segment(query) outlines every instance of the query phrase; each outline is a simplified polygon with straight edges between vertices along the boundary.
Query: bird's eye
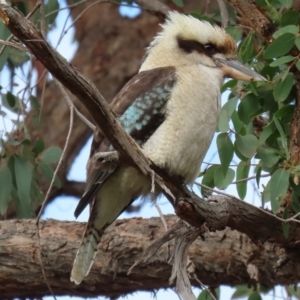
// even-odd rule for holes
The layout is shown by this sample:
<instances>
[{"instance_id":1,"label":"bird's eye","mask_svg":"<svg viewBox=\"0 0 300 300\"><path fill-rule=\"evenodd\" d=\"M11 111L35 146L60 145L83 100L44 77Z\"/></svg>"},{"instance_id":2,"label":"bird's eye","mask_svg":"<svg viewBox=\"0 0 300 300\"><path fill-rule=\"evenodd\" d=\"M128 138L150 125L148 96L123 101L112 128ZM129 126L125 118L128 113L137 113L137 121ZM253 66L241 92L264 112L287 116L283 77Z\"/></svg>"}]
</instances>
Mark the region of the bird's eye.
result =
<instances>
[{"instance_id":1,"label":"bird's eye","mask_svg":"<svg viewBox=\"0 0 300 300\"><path fill-rule=\"evenodd\" d=\"M205 44L204 47L205 52L209 55L214 55L217 51L216 47L213 45L209 43L207 44Z\"/></svg>"}]
</instances>

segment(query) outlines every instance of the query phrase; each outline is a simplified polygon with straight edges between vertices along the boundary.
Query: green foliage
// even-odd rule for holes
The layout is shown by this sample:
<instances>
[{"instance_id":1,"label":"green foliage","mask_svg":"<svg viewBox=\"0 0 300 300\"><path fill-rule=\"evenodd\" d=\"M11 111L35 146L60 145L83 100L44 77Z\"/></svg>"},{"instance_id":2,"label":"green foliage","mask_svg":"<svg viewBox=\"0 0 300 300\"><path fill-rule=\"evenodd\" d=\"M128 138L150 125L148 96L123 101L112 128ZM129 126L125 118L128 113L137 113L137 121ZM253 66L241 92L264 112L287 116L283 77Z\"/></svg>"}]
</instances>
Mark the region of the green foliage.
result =
<instances>
[{"instance_id":1,"label":"green foliage","mask_svg":"<svg viewBox=\"0 0 300 300\"><path fill-rule=\"evenodd\" d=\"M282 224L284 235L287 239L289 235L290 225L289 223L282 223ZM289 212L287 207L285 207L283 215L283 219L285 219L285 220L289 218Z\"/></svg>"},{"instance_id":2,"label":"green foliage","mask_svg":"<svg viewBox=\"0 0 300 300\"><path fill-rule=\"evenodd\" d=\"M58 162L62 153L62 150L58 147L52 146L54 147L50 147L43 152L40 159L45 164L50 164Z\"/></svg>"},{"instance_id":3,"label":"green foliage","mask_svg":"<svg viewBox=\"0 0 300 300\"><path fill-rule=\"evenodd\" d=\"M233 181L235 175L235 171L233 169L229 168L225 174L224 174L222 166L218 166L215 171L214 176L214 183L216 187L222 190L227 188L229 184Z\"/></svg>"},{"instance_id":4,"label":"green foliage","mask_svg":"<svg viewBox=\"0 0 300 300\"><path fill-rule=\"evenodd\" d=\"M246 195L247 189L247 181L244 179L247 179L249 174L250 168L250 161L246 162L241 161L238 166L237 168L236 177L237 181L242 181L238 183L237 182L236 186L238 194L241 199L244 199Z\"/></svg>"},{"instance_id":5,"label":"green foliage","mask_svg":"<svg viewBox=\"0 0 300 300\"><path fill-rule=\"evenodd\" d=\"M276 57L282 56L286 54L291 50L294 45L295 39L295 34L288 32L286 32L278 37L272 44L268 46L264 53L264 58L267 59L278 58Z\"/></svg>"},{"instance_id":6,"label":"green foliage","mask_svg":"<svg viewBox=\"0 0 300 300\"><path fill-rule=\"evenodd\" d=\"M256 152L258 145L258 140L255 135L251 134L247 134L243 136L239 135L236 135L236 145L235 143L236 148L244 157L248 158L252 158Z\"/></svg>"},{"instance_id":7,"label":"green foliage","mask_svg":"<svg viewBox=\"0 0 300 300\"><path fill-rule=\"evenodd\" d=\"M183 0L173 0L171 1L179 7L184 7L184 5Z\"/></svg>"},{"instance_id":8,"label":"green foliage","mask_svg":"<svg viewBox=\"0 0 300 300\"><path fill-rule=\"evenodd\" d=\"M285 196L288 188L289 182L289 177L290 173L287 170L279 168L272 175L270 181L270 197L272 210L275 214L277 212L283 199Z\"/></svg>"},{"instance_id":9,"label":"green foliage","mask_svg":"<svg viewBox=\"0 0 300 300\"><path fill-rule=\"evenodd\" d=\"M0 177L0 214L3 215L6 213L10 200L14 204L19 218L30 218L34 216L34 212L33 203L37 202L39 203L45 198L39 187L41 182L45 177L49 182L53 179L54 172L51 164L57 163L61 155L61 149L57 147L50 147L44 150L44 143L42 139L37 139L33 142L25 137L20 129L18 137L7 136L6 142L2 140L3 148L1 152ZM54 185L59 188L61 184L58 178L55 178Z\"/></svg>"},{"instance_id":10,"label":"green foliage","mask_svg":"<svg viewBox=\"0 0 300 300\"><path fill-rule=\"evenodd\" d=\"M225 175L227 173L229 165L231 162L233 158L234 152L234 147L232 142L230 138L227 133L222 133L218 135L217 140L217 146L221 163L221 166L223 171L223 175Z\"/></svg>"},{"instance_id":11,"label":"green foliage","mask_svg":"<svg viewBox=\"0 0 300 300\"><path fill-rule=\"evenodd\" d=\"M0 214L3 215L4 215L7 209L9 201L9 199L12 187L12 177L9 168L6 166L8 165L5 165L1 167L0 172Z\"/></svg>"},{"instance_id":12,"label":"green foliage","mask_svg":"<svg viewBox=\"0 0 300 300\"><path fill-rule=\"evenodd\" d=\"M214 299L218 300L220 296L220 289L218 288L213 290L214 294L213 295L214 297L211 296L211 293L206 289L202 290L198 297L197 300L214 300Z\"/></svg>"},{"instance_id":13,"label":"green foliage","mask_svg":"<svg viewBox=\"0 0 300 300\"><path fill-rule=\"evenodd\" d=\"M288 74L286 77L282 78L275 83L274 89L273 91L274 99L281 102L285 101L290 93L292 88L294 84L294 78L293 74L289 73Z\"/></svg>"}]
</instances>

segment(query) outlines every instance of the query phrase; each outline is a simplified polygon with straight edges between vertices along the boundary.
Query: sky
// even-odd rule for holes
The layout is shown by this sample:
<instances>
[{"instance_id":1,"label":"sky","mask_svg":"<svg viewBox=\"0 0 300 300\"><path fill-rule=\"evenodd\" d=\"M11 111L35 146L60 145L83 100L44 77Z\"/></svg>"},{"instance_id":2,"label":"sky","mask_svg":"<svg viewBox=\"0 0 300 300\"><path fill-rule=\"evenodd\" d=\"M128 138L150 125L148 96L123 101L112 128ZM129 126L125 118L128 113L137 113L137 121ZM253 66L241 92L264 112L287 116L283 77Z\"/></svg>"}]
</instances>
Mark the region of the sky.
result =
<instances>
[{"instance_id":1,"label":"sky","mask_svg":"<svg viewBox=\"0 0 300 300\"><path fill-rule=\"evenodd\" d=\"M79 200L74 197L67 197L59 197L49 205L47 207L42 217L44 219L50 218L60 220L65 220L83 222L87 221L88 217L88 207L76 220L73 213ZM76 159L68 175L69 180L85 181L85 166L89 155L89 151L91 142L91 137ZM57 49L66 59L71 60L78 46L73 38L74 34L72 26L64 36ZM150 299L165 300L169 300L178 299L178 296L171 290L159 290L153 297L153 293L145 292L138 292L132 295L125 296L129 300L136 300L141 299L146 300ZM125 212L119 218L141 217L148 218L155 216L159 216L157 211L151 202L147 202L139 212L129 214ZM55 29L50 32L49 37L52 45L56 46L62 31L63 24L68 15L68 10L62 10L59 14L57 25ZM218 155L216 155L216 147L212 146L203 161L210 162L219 163ZM136 17L140 12L139 8L129 9L126 7L120 7L120 13L125 16L130 17ZM164 214L174 214L173 208L166 199L160 199L159 204ZM228 287L221 287L221 300L230 299L235 289ZM248 201L259 206L260 202L254 199L253 194L248 194ZM226 192L236 195L236 190L234 186L229 188ZM77 297L56 297L61 300L72 299L82 299ZM197 296L201 290L195 288L193 293ZM2 87L6 79L2 76L0 78ZM69 18L66 29L72 24ZM61 7L65 6L65 1L60 1ZM263 299L273 299L273 296L268 296ZM228 95L223 95L223 102L225 101ZM6 123L8 131L11 124ZM0 120L0 130L3 125ZM52 299L52 297L46 297L43 299ZM212 144L215 145L215 138ZM104 299L102 296L97 299ZM196 192L198 187L194 187ZM202 169L206 166L204 165Z\"/></svg>"}]
</instances>

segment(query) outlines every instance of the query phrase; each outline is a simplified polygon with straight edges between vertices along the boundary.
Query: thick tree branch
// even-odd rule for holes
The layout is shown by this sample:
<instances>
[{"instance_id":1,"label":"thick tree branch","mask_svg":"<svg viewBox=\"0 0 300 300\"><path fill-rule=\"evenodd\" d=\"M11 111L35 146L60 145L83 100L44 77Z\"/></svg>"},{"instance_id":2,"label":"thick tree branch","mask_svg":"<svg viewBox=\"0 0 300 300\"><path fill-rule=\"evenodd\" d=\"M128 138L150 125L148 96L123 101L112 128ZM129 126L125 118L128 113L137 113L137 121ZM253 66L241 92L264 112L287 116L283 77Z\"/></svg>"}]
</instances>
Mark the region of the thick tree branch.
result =
<instances>
[{"instance_id":1,"label":"thick tree branch","mask_svg":"<svg viewBox=\"0 0 300 300\"><path fill-rule=\"evenodd\" d=\"M150 260L135 267L129 276L127 273L132 264L140 257L147 246L163 234L164 230L160 218L145 219L136 218L116 221L104 234L95 263L90 273L81 285L76 286L69 281L70 271L76 250L79 245L83 230L84 224L73 222L62 222L51 220L40 222L41 252L46 275L55 295L68 295L89 297L100 295L111 297L119 296L139 290L150 291L160 288L170 287L168 282L171 274L172 266L167 263L169 251L167 245L162 246L159 250ZM223 231L214 233L208 232L204 235L204 241L199 237L189 249L189 255L196 267L196 275L204 284L215 286L221 284L234 285L258 281L265 286L272 286L278 284L291 284L300 280L299 249L287 249L272 243L254 243L246 236L228 228ZM0 299L25 298L37 298L50 294L44 281L38 257L38 248L37 231L34 220L12 220L0 222L0 263L1 267L0 282ZM169 227L176 222L176 217L167 216L167 220ZM171 252L173 248L173 242L171 242ZM194 280L193 284L198 285Z\"/></svg>"},{"instance_id":2,"label":"thick tree branch","mask_svg":"<svg viewBox=\"0 0 300 300\"><path fill-rule=\"evenodd\" d=\"M264 15L252 1L246 0L225 0L228 4L232 6L240 15L241 19L240 18L242 24L248 26L246 27L252 28L262 37L269 43L273 40L272 34L273 34L275 29L275 25Z\"/></svg>"}]
</instances>

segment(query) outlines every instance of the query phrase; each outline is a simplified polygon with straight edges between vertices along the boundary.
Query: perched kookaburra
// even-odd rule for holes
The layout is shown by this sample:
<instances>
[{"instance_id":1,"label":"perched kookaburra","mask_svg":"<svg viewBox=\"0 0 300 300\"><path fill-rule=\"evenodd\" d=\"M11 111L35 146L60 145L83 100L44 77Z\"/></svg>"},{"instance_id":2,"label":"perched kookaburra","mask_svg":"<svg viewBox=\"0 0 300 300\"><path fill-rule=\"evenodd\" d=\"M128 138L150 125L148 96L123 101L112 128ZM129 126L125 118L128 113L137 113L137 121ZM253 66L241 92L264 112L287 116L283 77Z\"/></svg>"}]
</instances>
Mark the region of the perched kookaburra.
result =
<instances>
[{"instance_id":1,"label":"perched kookaburra","mask_svg":"<svg viewBox=\"0 0 300 300\"><path fill-rule=\"evenodd\" d=\"M191 184L197 176L203 159L208 149L215 131L220 111L220 90L224 77L230 77L240 80L254 81L265 80L262 76L240 64L236 59L237 49L235 41L221 28L199 20L194 17L172 12L169 16L161 31L154 39L147 50L146 56L138 74L131 79L114 99L111 105L116 114L121 115L120 121L124 128L142 148L145 154L157 165L163 168L171 175L180 176L186 184ZM76 209L75 216L79 215L88 203L93 203L91 213L81 245L77 253L71 274L71 280L78 285L89 272L93 262L101 236L106 228L139 196L148 196L151 192L151 182L132 167L109 162L95 163L91 158L88 164L88 177L85 192ZM98 140L96 135L90 152L93 154L98 151L109 151L114 150L106 138Z\"/></svg>"}]
</instances>

